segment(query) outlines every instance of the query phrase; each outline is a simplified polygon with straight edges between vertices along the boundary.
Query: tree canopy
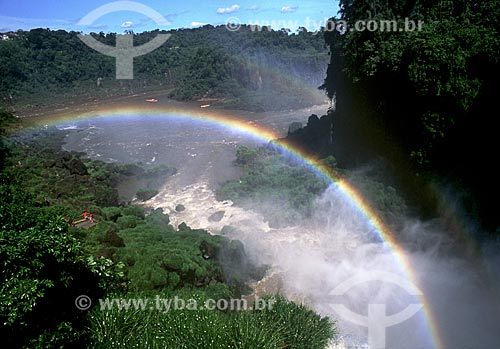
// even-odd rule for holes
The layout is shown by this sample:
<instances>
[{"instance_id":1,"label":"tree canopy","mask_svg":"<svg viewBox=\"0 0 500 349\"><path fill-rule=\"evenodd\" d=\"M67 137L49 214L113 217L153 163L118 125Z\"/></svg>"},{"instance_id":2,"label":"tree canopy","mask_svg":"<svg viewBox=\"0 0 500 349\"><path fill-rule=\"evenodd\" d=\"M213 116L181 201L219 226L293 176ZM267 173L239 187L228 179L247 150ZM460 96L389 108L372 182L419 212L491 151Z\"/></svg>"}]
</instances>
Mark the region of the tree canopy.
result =
<instances>
[{"instance_id":1,"label":"tree canopy","mask_svg":"<svg viewBox=\"0 0 500 349\"><path fill-rule=\"evenodd\" d=\"M472 188L473 197L479 198L481 215L494 217L493 203L487 195L489 184L495 181L493 171L484 171L478 176L478 169L486 165L481 158L493 159L496 134L492 113L496 108L495 85L500 77L499 61L500 43L499 34L500 2L496 0L478 1L410 0L388 1L340 0L340 18L350 23L361 20L423 21L422 30L388 32L380 31L350 31L342 33L333 30L324 34L330 48L331 60L323 87L331 98L336 97L337 109L334 115L335 135L338 149L353 149L349 155L340 151L336 155L340 162L367 159L362 155L378 149L398 161L412 161L416 173L434 173Z\"/></svg>"}]
</instances>

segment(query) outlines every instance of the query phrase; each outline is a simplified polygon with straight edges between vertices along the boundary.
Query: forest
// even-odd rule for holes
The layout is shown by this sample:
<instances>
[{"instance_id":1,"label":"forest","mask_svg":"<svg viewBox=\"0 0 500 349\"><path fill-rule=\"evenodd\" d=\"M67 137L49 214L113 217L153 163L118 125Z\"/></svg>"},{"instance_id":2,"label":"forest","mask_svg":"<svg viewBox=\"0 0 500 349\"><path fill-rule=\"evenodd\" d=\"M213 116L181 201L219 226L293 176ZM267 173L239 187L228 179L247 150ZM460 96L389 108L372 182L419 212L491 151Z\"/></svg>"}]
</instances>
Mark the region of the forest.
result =
<instances>
[{"instance_id":1,"label":"forest","mask_svg":"<svg viewBox=\"0 0 500 349\"><path fill-rule=\"evenodd\" d=\"M495 116L497 92L495 84L500 78L500 0L473 1L421 0L339 0L340 12L332 18L352 22L371 19L422 20L423 31L399 32L359 31L342 32L325 30L318 34L302 30L292 34L285 30L252 31L248 25L236 32L209 25L194 29L178 29L163 47L144 57L136 58L133 81L114 80L114 61L85 46L72 31L36 29L8 33L9 40L0 41L0 264L0 334L8 348L90 347L95 348L204 348L321 349L338 333L336 323L306 307L275 295L273 310L160 312L91 309L88 313L74 307L75 296L87 293L93 300L108 297L140 297L153 300L155 295L200 299L228 299L249 294L248 283L264 277L267 266L252 264L242 243L182 224L175 228L161 209L152 210L120 201L116 185L133 176L144 178L143 186L136 188L137 198L145 200L159 193L158 175L165 179L177 171L170 167L144 167L140 164L110 164L86 158L84 154L61 150L66 131L49 128L20 136L15 133L25 126L13 115L46 106L62 106L67 100L84 101L166 89L172 99L188 101L210 98L220 108L266 111L306 107L324 101L311 91L321 89L334 103L324 117L311 116L305 127L292 129L283 141L302 147L340 175L348 177L364 192L376 211L391 224L410 212L421 219L433 219L443 212L442 192L454 192L461 206L460 219L473 227L468 233L485 240L499 241L500 229L497 199L500 195L495 160L498 146ZM256 200L287 201L289 215L270 210L260 212L281 226L311 214L311 202L328 185L269 146L261 148L237 147L235 165L242 169L242 177L222 184L216 193L219 200L232 200L243 207ZM367 176L354 170L377 159L388 172ZM99 224L89 229L78 225L83 211L92 213ZM136 45L148 41L160 31L133 34ZM116 34L92 33L104 43L114 44Z\"/></svg>"},{"instance_id":2,"label":"forest","mask_svg":"<svg viewBox=\"0 0 500 349\"><path fill-rule=\"evenodd\" d=\"M87 46L77 37L78 32L55 31L43 28L8 33L9 40L0 41L0 98L3 106L29 109L37 106L62 104L157 90L168 90L172 98L189 101L204 98L217 98L223 108L243 109L259 111L306 107L323 101L320 93L311 93L321 84L328 59L326 46L322 35L304 30L289 36L287 31L265 29L257 31L246 25L236 32L229 31L223 26L215 27L208 25L200 28L145 32L133 35L136 46L149 41L159 33L173 35L164 45L149 54L134 59L134 80L115 80L115 58L100 54ZM114 46L116 34L99 32L90 34L105 44Z\"/></svg>"},{"instance_id":3,"label":"forest","mask_svg":"<svg viewBox=\"0 0 500 349\"><path fill-rule=\"evenodd\" d=\"M307 106L321 99L310 94L321 82L328 58L323 37L303 30L296 34L265 29L255 33L246 26L236 33L208 25L197 29L179 29L168 43L150 55L138 58L135 63L135 80L115 81L115 64L112 58L101 55L84 45L74 32L37 29L7 33L8 39L0 42L0 56L1 136L0 257L2 268L0 317L3 324L0 332L11 348L34 347L147 347L219 348L228 343L240 343L234 347L284 348L323 348L336 332L333 322L303 306L278 297L272 309L241 312L206 311L154 313L137 310L124 319L119 310L83 312L74 306L75 297L83 293L95 300L106 297L151 298L159 294L167 298L197 299L201 303L208 299L229 299L249 294L248 282L262 278L266 268L254 266L248 259L241 243L181 224L177 229L169 224L169 216L160 210L146 211L141 207L121 202L116 188L124 180L135 178L144 186L136 188L136 198L146 200L158 193L159 181L175 173L175 169L165 166L145 168L135 164L116 165L87 159L84 154L62 151L66 131L51 129L15 134L28 126L11 113L28 113L41 107L53 107L90 100L158 90L167 91L170 97L178 100L215 99L221 108L238 108L258 111ZM159 31L133 34L136 45L147 41ZM104 43L114 44L116 34L92 33ZM92 223L82 219L82 212L92 213ZM154 321L158 327L147 326Z\"/></svg>"},{"instance_id":4,"label":"forest","mask_svg":"<svg viewBox=\"0 0 500 349\"><path fill-rule=\"evenodd\" d=\"M433 190L437 186L444 186L460 192L461 201L466 205L463 215L481 230L499 233L497 197L500 193L496 181L496 172L489 167L498 147L496 139L495 115L497 94L495 85L500 76L500 42L499 35L500 2L495 0L481 1L363 1L340 1L341 18L349 22L371 19L400 20L407 18L424 21L423 31L399 32L348 32L344 34L334 31L325 32L325 39L329 46L331 59L323 87L331 98L335 97L337 109L331 115L334 131L334 153L341 166L354 167L377 154L383 154L400 173L408 171L400 180L411 202L420 204L420 214L427 217L435 215L440 206L439 195Z\"/></svg>"}]
</instances>

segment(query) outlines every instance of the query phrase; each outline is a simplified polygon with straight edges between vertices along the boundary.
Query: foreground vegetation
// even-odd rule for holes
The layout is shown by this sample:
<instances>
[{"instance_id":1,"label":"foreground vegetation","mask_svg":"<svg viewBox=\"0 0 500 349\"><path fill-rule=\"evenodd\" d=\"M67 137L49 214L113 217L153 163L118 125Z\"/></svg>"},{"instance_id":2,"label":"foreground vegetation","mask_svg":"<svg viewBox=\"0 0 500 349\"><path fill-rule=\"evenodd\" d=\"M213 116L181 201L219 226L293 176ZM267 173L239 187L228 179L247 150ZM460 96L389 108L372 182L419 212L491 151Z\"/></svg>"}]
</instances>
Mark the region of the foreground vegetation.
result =
<instances>
[{"instance_id":1,"label":"foreground vegetation","mask_svg":"<svg viewBox=\"0 0 500 349\"><path fill-rule=\"evenodd\" d=\"M128 348L132 347L145 348L208 348L212 349L227 348L242 349L246 348L267 349L306 349L325 348L331 337L335 334L328 319L322 318L307 308L278 297L272 300L272 307L261 310L227 312L204 310L193 311L175 310L164 313L157 311L126 311L115 310L107 312L96 311L90 316L92 335L91 348ZM205 297L190 293L188 299L198 299L201 303Z\"/></svg>"},{"instance_id":2,"label":"foreground vegetation","mask_svg":"<svg viewBox=\"0 0 500 349\"><path fill-rule=\"evenodd\" d=\"M202 230L194 230L182 223L177 230L169 224L169 217L160 210L145 212L143 208L131 205L119 205L115 186L124 175L137 167L109 165L84 159L81 154L61 152L61 131L47 130L24 136L1 138L3 161L0 178L0 258L2 269L0 285L0 334L8 348L34 347L38 348L73 347L115 348L119 347L178 348L324 348L335 333L334 323L310 310L281 298L274 298L274 306L269 309L243 311L187 310L156 311L136 309L101 309L97 300L107 298L140 298L153 300L157 297L206 300L235 298L249 292L246 282L262 277L265 269L254 265L247 258L242 244L219 236L213 236ZM75 299L82 295L89 296L95 306L87 311L75 307ZM171 174L171 169L163 168L148 172L164 176ZM93 222L80 220L82 211L93 213ZM10 114L2 112L0 121L13 121Z\"/></svg>"}]
</instances>

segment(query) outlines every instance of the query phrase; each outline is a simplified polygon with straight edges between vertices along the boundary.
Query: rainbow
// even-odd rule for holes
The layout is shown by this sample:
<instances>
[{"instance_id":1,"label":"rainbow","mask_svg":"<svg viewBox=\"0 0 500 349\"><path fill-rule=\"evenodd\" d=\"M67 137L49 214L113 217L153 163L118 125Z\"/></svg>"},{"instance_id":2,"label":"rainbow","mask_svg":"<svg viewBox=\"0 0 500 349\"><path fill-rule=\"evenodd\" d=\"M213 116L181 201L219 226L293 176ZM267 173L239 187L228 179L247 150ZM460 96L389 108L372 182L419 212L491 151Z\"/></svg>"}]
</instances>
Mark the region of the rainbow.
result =
<instances>
[{"instance_id":1,"label":"rainbow","mask_svg":"<svg viewBox=\"0 0 500 349\"><path fill-rule=\"evenodd\" d=\"M159 104L138 106L135 102L133 105L126 105L96 108L95 110L74 112L60 111L50 115L31 118L27 121L28 129L96 119L117 120L122 118L140 115L176 119L206 123L216 126L220 126L227 129L266 143L273 141L275 145L301 163L309 168L317 174L337 186L340 191L359 211L393 252L395 258L409 278L418 286L417 279L403 250L398 244L393 233L359 193L354 186L327 167L320 161L295 145L280 141L276 141L281 135L252 121L225 114L225 111L213 111L208 108L196 109L192 106L188 107L178 107L167 104L157 103ZM444 348L436 321L426 298L423 294L418 300L424 305L423 311L436 349Z\"/></svg>"}]
</instances>

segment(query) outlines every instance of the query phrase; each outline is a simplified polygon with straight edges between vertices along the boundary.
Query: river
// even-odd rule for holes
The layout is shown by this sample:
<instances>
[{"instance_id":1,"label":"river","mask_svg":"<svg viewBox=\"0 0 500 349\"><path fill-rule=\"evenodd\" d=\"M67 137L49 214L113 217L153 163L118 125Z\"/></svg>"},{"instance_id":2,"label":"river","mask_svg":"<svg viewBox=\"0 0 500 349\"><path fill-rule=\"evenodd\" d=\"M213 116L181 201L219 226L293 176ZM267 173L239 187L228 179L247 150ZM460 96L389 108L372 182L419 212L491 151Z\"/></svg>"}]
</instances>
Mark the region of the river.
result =
<instances>
[{"instance_id":1,"label":"river","mask_svg":"<svg viewBox=\"0 0 500 349\"><path fill-rule=\"evenodd\" d=\"M281 292L290 298L304 303L337 321L342 337L331 348L368 348L368 342L379 346L382 338L387 349L425 349L438 348L441 341L446 343L446 348L456 349L497 347L499 340L495 334L496 319L500 319L500 310L491 290L477 282L472 265L455 257L443 260L433 251L401 252L396 256L393 248L379 239L365 216L333 185L318 198L313 216L286 228L273 228L258 213L235 206L230 201L218 202L214 193L220 183L237 178L241 171L232 164L237 146L241 145L254 146L265 145L263 141L218 125L194 121L190 118L163 118L159 115L126 115L112 118L73 119L60 127L76 129L67 136L65 149L86 152L90 158L119 163L141 162L147 164L164 164L176 167L179 173L167 179L159 194L144 204L150 207L160 207L170 214L172 224L177 225L183 222L194 228L202 228L218 235L225 225L238 228L228 236L243 241L251 259L273 266L266 279L254 285L256 292ZM295 111L259 113L216 111L231 114L285 136L290 122L306 123L309 115L326 113L327 104ZM388 318L403 311L409 304L421 306L415 315L387 327L369 328L339 313L331 304L340 304L363 317L381 324ZM403 232L421 240L435 235L434 225L410 220ZM352 287L341 295L332 293L338 286L353 281ZM417 284L424 296L416 296L417 290L405 286ZM208 219L215 212L224 213L220 220ZM176 204L183 204L186 209L180 213L175 210ZM474 304L467 303L472 296L483 298ZM407 259L406 269L400 262L400 258ZM369 307L375 304L383 304L384 308ZM187 104L186 109L200 107ZM401 279L390 279L390 274ZM378 330L378 340L373 334Z\"/></svg>"}]
</instances>

